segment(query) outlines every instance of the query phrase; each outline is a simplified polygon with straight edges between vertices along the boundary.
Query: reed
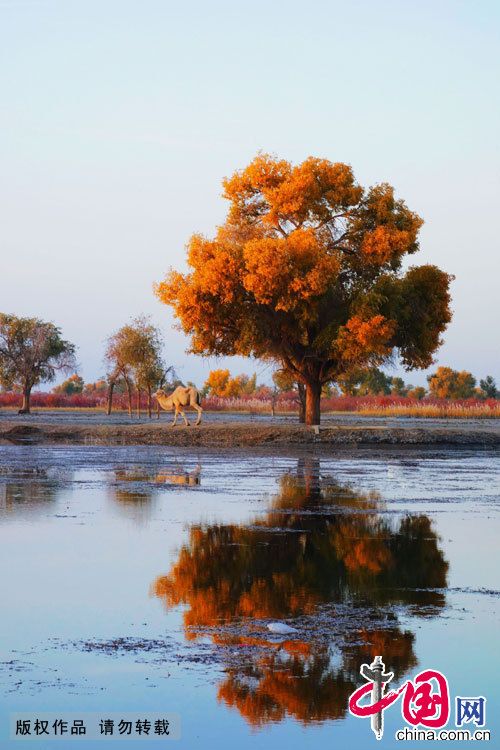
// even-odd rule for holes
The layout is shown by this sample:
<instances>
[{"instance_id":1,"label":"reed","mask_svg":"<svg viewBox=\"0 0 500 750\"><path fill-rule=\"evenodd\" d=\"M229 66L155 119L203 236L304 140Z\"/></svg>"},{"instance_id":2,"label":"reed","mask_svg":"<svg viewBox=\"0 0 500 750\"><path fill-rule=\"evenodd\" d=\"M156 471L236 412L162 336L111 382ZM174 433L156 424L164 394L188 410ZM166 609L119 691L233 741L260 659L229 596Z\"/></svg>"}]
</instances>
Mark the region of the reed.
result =
<instances>
[{"instance_id":1,"label":"reed","mask_svg":"<svg viewBox=\"0 0 500 750\"><path fill-rule=\"evenodd\" d=\"M500 400L491 399L485 400L476 399L456 400L435 399L428 397L420 401L413 398L383 395L379 396L338 396L322 399L322 414L356 413L364 416L381 417L439 418L448 419L477 419L500 418ZM77 394L69 395L39 392L32 395L32 408L39 410L86 411L104 411L106 404L105 394ZM270 414L272 409L270 389L257 394L231 398L210 397L203 399L202 405L206 412L228 412L252 414ZM298 413L298 405L294 393L283 393L275 401L275 414L294 415ZM3 392L0 395L0 408L18 410L22 400L20 394ZM128 408L125 394L116 394L113 407L117 412ZM144 393L141 399L141 409L145 411L147 404ZM134 393L134 410L136 407L136 397Z\"/></svg>"}]
</instances>

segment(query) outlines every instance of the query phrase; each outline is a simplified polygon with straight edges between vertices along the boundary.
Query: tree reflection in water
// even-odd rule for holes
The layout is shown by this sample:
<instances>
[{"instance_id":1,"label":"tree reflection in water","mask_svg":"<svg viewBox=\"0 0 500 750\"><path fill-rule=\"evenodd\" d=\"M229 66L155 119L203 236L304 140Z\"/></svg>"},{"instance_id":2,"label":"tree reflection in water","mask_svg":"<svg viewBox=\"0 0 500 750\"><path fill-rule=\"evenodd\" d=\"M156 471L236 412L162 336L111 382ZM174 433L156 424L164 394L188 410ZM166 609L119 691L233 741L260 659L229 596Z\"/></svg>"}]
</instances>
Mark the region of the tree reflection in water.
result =
<instances>
[{"instance_id":1,"label":"tree reflection in water","mask_svg":"<svg viewBox=\"0 0 500 750\"><path fill-rule=\"evenodd\" d=\"M248 525L199 525L191 527L188 541L168 575L159 577L153 584L154 595L161 597L168 608L184 604L185 635L192 640L207 632L220 649L227 675L218 688L218 698L230 706L235 706L253 726L280 720L289 715L305 723L339 718L346 714L348 696L359 683L359 665L382 654L388 671L394 671L398 680L416 663L413 633L400 629L397 610L411 605L413 613L422 616L438 612L445 602L441 591L446 585L448 567L429 518L423 514L400 517L387 512L377 494L364 494L321 476L319 460L307 459L298 462L297 474L282 476L279 492L265 516ZM297 636L276 638L266 631L266 621L294 618Z\"/></svg>"},{"instance_id":2,"label":"tree reflection in water","mask_svg":"<svg viewBox=\"0 0 500 750\"><path fill-rule=\"evenodd\" d=\"M53 503L58 497L63 485L71 481L73 473L69 471L46 469L37 467L29 468L0 467L0 511L16 512L27 507L31 510L44 511L49 503Z\"/></svg>"}]
</instances>

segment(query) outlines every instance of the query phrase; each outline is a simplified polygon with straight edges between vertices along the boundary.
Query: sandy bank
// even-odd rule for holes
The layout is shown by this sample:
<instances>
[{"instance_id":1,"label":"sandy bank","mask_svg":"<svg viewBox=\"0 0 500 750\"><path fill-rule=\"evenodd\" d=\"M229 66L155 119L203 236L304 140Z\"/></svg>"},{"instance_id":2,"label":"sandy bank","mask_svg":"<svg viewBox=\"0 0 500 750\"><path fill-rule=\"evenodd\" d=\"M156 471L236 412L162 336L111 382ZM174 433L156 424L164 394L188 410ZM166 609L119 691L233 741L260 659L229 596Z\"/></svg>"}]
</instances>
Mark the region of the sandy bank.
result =
<instances>
[{"instance_id":1,"label":"sandy bank","mask_svg":"<svg viewBox=\"0 0 500 750\"><path fill-rule=\"evenodd\" d=\"M445 426L428 426L424 423L420 426L404 427L384 426L367 424L362 426L336 426L326 425L316 429L287 424L267 425L252 423L225 423L221 422L187 427L178 425L174 428L162 423L155 423L131 425L98 425L80 424L76 421L62 425L37 421L36 426L27 422L14 423L1 420L0 425L0 439L17 442L36 442L40 441L56 443L164 445L180 446L227 447L270 445L280 446L321 444L325 445L348 444L441 445L491 446L500 445L500 429L495 425L486 425L473 429L454 420Z\"/></svg>"}]
</instances>

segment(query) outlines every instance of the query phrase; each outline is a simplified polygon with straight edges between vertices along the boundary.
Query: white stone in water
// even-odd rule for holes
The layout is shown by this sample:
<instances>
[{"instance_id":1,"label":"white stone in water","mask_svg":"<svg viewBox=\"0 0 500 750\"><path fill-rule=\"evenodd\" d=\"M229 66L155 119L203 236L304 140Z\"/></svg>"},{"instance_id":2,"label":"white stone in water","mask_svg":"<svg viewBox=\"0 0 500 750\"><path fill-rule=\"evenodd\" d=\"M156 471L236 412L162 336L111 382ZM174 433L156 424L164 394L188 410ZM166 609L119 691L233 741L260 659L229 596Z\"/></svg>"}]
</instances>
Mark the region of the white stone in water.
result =
<instances>
[{"instance_id":1,"label":"white stone in water","mask_svg":"<svg viewBox=\"0 0 500 750\"><path fill-rule=\"evenodd\" d=\"M267 625L268 630L273 633L282 634L294 633L298 632L296 628L281 622L272 622Z\"/></svg>"}]
</instances>

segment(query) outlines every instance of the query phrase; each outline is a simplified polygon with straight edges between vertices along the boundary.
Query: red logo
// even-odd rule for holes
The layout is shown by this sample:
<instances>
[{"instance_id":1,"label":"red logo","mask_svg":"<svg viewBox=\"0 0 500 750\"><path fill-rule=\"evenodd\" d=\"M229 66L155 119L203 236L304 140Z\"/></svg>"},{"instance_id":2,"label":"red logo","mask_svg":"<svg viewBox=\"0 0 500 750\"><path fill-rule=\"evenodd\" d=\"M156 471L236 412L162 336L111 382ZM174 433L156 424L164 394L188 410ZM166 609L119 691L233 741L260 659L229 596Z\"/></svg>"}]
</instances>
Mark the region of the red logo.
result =
<instances>
[{"instance_id":1,"label":"red logo","mask_svg":"<svg viewBox=\"0 0 500 750\"><path fill-rule=\"evenodd\" d=\"M418 674L413 681L408 679L399 689L385 693L386 684L393 678L393 673L385 673L385 666L380 656L376 656L371 665L363 664L360 669L361 674L368 682L352 693L349 700L349 709L352 715L363 718L370 716L372 729L379 740L383 736L383 712L402 696L401 712L404 719L409 725L440 729L448 723L450 712L450 696L447 678L437 670L425 670ZM370 701L361 701L370 694Z\"/></svg>"}]
</instances>

